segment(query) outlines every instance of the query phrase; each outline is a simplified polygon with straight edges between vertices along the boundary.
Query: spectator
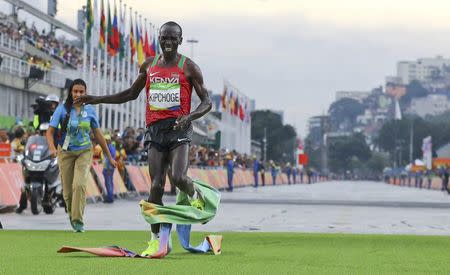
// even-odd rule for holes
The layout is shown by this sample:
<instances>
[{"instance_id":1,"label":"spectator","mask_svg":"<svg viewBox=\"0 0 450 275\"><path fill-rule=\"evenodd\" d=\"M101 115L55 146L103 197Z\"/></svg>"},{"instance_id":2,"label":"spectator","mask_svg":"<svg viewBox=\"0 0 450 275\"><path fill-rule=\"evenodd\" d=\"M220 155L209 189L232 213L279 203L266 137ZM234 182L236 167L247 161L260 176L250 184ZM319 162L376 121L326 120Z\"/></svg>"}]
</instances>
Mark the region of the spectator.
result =
<instances>
[{"instance_id":1,"label":"spectator","mask_svg":"<svg viewBox=\"0 0 450 275\"><path fill-rule=\"evenodd\" d=\"M231 154L227 154L226 158L227 160L227 172L228 186L228 191L231 192L233 191L233 183L234 167L234 163Z\"/></svg>"},{"instance_id":2,"label":"spectator","mask_svg":"<svg viewBox=\"0 0 450 275\"><path fill-rule=\"evenodd\" d=\"M123 139L125 151L127 156L128 161L134 164L138 162L139 159L137 154L137 150L139 146L139 141L136 140L135 133L134 129L130 127L128 131L126 131L125 136Z\"/></svg>"},{"instance_id":3,"label":"spectator","mask_svg":"<svg viewBox=\"0 0 450 275\"><path fill-rule=\"evenodd\" d=\"M312 169L308 168L307 169L306 171L308 184L311 184L312 182L312 176L313 174Z\"/></svg>"},{"instance_id":4,"label":"spectator","mask_svg":"<svg viewBox=\"0 0 450 275\"><path fill-rule=\"evenodd\" d=\"M265 186L265 166L263 160L261 160L260 163L260 170L261 178L262 186Z\"/></svg>"},{"instance_id":5,"label":"spectator","mask_svg":"<svg viewBox=\"0 0 450 275\"><path fill-rule=\"evenodd\" d=\"M260 167L259 161L257 160L256 156L253 156L253 167L254 183L254 187L257 188L258 186L258 175Z\"/></svg>"},{"instance_id":6,"label":"spectator","mask_svg":"<svg viewBox=\"0 0 450 275\"><path fill-rule=\"evenodd\" d=\"M103 174L105 181L106 192L107 192L106 196L104 199L104 203L113 203L114 201L114 183L113 179L115 168L111 163L109 159L105 158L104 154L102 154L103 164ZM112 156L116 156L116 149L114 145L113 145L111 141L111 137L109 134L105 135L104 136L104 137L108 147L110 155Z\"/></svg>"},{"instance_id":7,"label":"spectator","mask_svg":"<svg viewBox=\"0 0 450 275\"><path fill-rule=\"evenodd\" d=\"M292 167L289 161L286 165L285 170L288 180L288 183L290 186L291 182Z\"/></svg>"},{"instance_id":8,"label":"spectator","mask_svg":"<svg viewBox=\"0 0 450 275\"><path fill-rule=\"evenodd\" d=\"M270 160L270 165L271 173L273 184L274 185L276 185L276 180L277 174L278 170L277 172L277 167L273 160Z\"/></svg>"},{"instance_id":9,"label":"spectator","mask_svg":"<svg viewBox=\"0 0 450 275\"><path fill-rule=\"evenodd\" d=\"M292 170L293 182L293 184L296 184L296 178L298 171L298 169L295 165Z\"/></svg>"},{"instance_id":10,"label":"spectator","mask_svg":"<svg viewBox=\"0 0 450 275\"><path fill-rule=\"evenodd\" d=\"M449 177L450 174L449 167L445 166L444 174L443 175L444 191L447 191L450 195L450 190L448 189Z\"/></svg>"},{"instance_id":11,"label":"spectator","mask_svg":"<svg viewBox=\"0 0 450 275\"><path fill-rule=\"evenodd\" d=\"M431 189L432 181L432 171L428 169L426 172L426 174L428 185L428 189Z\"/></svg>"},{"instance_id":12,"label":"spectator","mask_svg":"<svg viewBox=\"0 0 450 275\"><path fill-rule=\"evenodd\" d=\"M0 143L5 143L9 144L10 143L7 130L5 129L0 129Z\"/></svg>"},{"instance_id":13,"label":"spectator","mask_svg":"<svg viewBox=\"0 0 450 275\"><path fill-rule=\"evenodd\" d=\"M27 137L24 129L20 126L18 126L14 131L14 138L12 142L11 141L11 146L13 155L12 156L14 162L17 155L23 154L25 147Z\"/></svg>"}]
</instances>

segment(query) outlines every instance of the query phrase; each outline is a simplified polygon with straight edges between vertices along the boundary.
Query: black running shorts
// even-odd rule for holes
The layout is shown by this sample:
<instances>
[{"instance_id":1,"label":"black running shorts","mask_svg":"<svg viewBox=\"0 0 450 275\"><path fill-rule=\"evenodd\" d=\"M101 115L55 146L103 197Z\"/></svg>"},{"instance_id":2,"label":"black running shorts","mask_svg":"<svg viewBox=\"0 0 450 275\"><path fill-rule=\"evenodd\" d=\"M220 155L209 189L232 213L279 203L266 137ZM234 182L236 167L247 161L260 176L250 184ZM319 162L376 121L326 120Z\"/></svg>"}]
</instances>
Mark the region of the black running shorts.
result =
<instances>
[{"instance_id":1,"label":"black running shorts","mask_svg":"<svg viewBox=\"0 0 450 275\"><path fill-rule=\"evenodd\" d=\"M192 139L193 132L193 128L191 122L187 127L183 129L175 130L173 128L176 124L175 125L176 118L169 118L167 119L161 120L154 123L149 126L148 127L145 135L144 146L149 148L153 147L161 152L166 152L170 151L183 144L190 143Z\"/></svg>"}]
</instances>

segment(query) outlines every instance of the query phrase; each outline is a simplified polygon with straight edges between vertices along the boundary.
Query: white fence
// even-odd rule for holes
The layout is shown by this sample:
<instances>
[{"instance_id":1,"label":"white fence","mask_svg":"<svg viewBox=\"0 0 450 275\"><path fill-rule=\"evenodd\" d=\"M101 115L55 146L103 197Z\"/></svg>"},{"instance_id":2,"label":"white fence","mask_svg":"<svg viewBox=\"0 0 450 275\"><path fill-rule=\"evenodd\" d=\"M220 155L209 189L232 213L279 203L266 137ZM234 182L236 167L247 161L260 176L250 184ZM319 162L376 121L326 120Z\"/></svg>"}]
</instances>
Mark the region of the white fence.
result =
<instances>
[{"instance_id":1,"label":"white fence","mask_svg":"<svg viewBox=\"0 0 450 275\"><path fill-rule=\"evenodd\" d=\"M17 40L19 41L10 38L9 36L4 33L0 33L0 47L2 48L21 55L24 54L25 48L25 41L23 40Z\"/></svg>"},{"instance_id":2,"label":"white fence","mask_svg":"<svg viewBox=\"0 0 450 275\"><path fill-rule=\"evenodd\" d=\"M60 73L55 70L49 70L29 63L23 60L13 57L6 55L0 55L3 60L0 67L0 71L8 73L19 77L24 78L29 76L30 68L34 66L44 71L44 78L40 81L44 83L54 87L63 88L65 84L66 77L64 74Z\"/></svg>"}]
</instances>

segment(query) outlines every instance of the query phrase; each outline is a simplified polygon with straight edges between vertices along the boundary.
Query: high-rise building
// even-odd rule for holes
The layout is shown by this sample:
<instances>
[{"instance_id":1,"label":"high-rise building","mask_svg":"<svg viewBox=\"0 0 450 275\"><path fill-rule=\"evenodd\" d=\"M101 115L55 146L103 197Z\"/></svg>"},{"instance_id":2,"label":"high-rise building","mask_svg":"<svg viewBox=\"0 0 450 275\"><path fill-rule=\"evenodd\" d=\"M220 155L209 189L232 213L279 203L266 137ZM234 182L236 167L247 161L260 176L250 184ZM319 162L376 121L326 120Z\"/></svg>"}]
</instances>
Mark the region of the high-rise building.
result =
<instances>
[{"instance_id":1,"label":"high-rise building","mask_svg":"<svg viewBox=\"0 0 450 275\"><path fill-rule=\"evenodd\" d=\"M432 79L434 75L437 75L443 71L448 67L450 67L450 59L446 59L441 56L437 56L434 58L421 58L415 61L401 61L397 63L397 77L401 80L402 84L408 85L411 81L416 80L424 82Z\"/></svg>"}]
</instances>

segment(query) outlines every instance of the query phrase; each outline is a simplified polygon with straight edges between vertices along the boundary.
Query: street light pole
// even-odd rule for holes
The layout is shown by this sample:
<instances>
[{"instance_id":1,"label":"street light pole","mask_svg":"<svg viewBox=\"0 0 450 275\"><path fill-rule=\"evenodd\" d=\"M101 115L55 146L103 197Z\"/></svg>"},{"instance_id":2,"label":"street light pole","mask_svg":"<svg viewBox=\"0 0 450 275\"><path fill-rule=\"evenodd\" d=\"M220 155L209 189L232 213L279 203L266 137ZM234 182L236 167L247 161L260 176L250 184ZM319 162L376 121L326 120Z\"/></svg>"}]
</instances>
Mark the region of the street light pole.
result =
<instances>
[{"instance_id":1,"label":"street light pole","mask_svg":"<svg viewBox=\"0 0 450 275\"><path fill-rule=\"evenodd\" d=\"M267 149L267 128L264 128L264 136L263 140L264 144L264 163L266 163L266 159L267 153L266 155Z\"/></svg>"},{"instance_id":2,"label":"street light pole","mask_svg":"<svg viewBox=\"0 0 450 275\"><path fill-rule=\"evenodd\" d=\"M194 59L194 44L197 44L199 41L195 39L189 39L188 38L187 43L190 43L191 45L191 59Z\"/></svg>"},{"instance_id":3,"label":"street light pole","mask_svg":"<svg viewBox=\"0 0 450 275\"><path fill-rule=\"evenodd\" d=\"M410 140L409 161L411 165L413 162L413 143L414 137L413 139L414 129L414 120L415 119L411 118L410 129Z\"/></svg>"}]
</instances>

